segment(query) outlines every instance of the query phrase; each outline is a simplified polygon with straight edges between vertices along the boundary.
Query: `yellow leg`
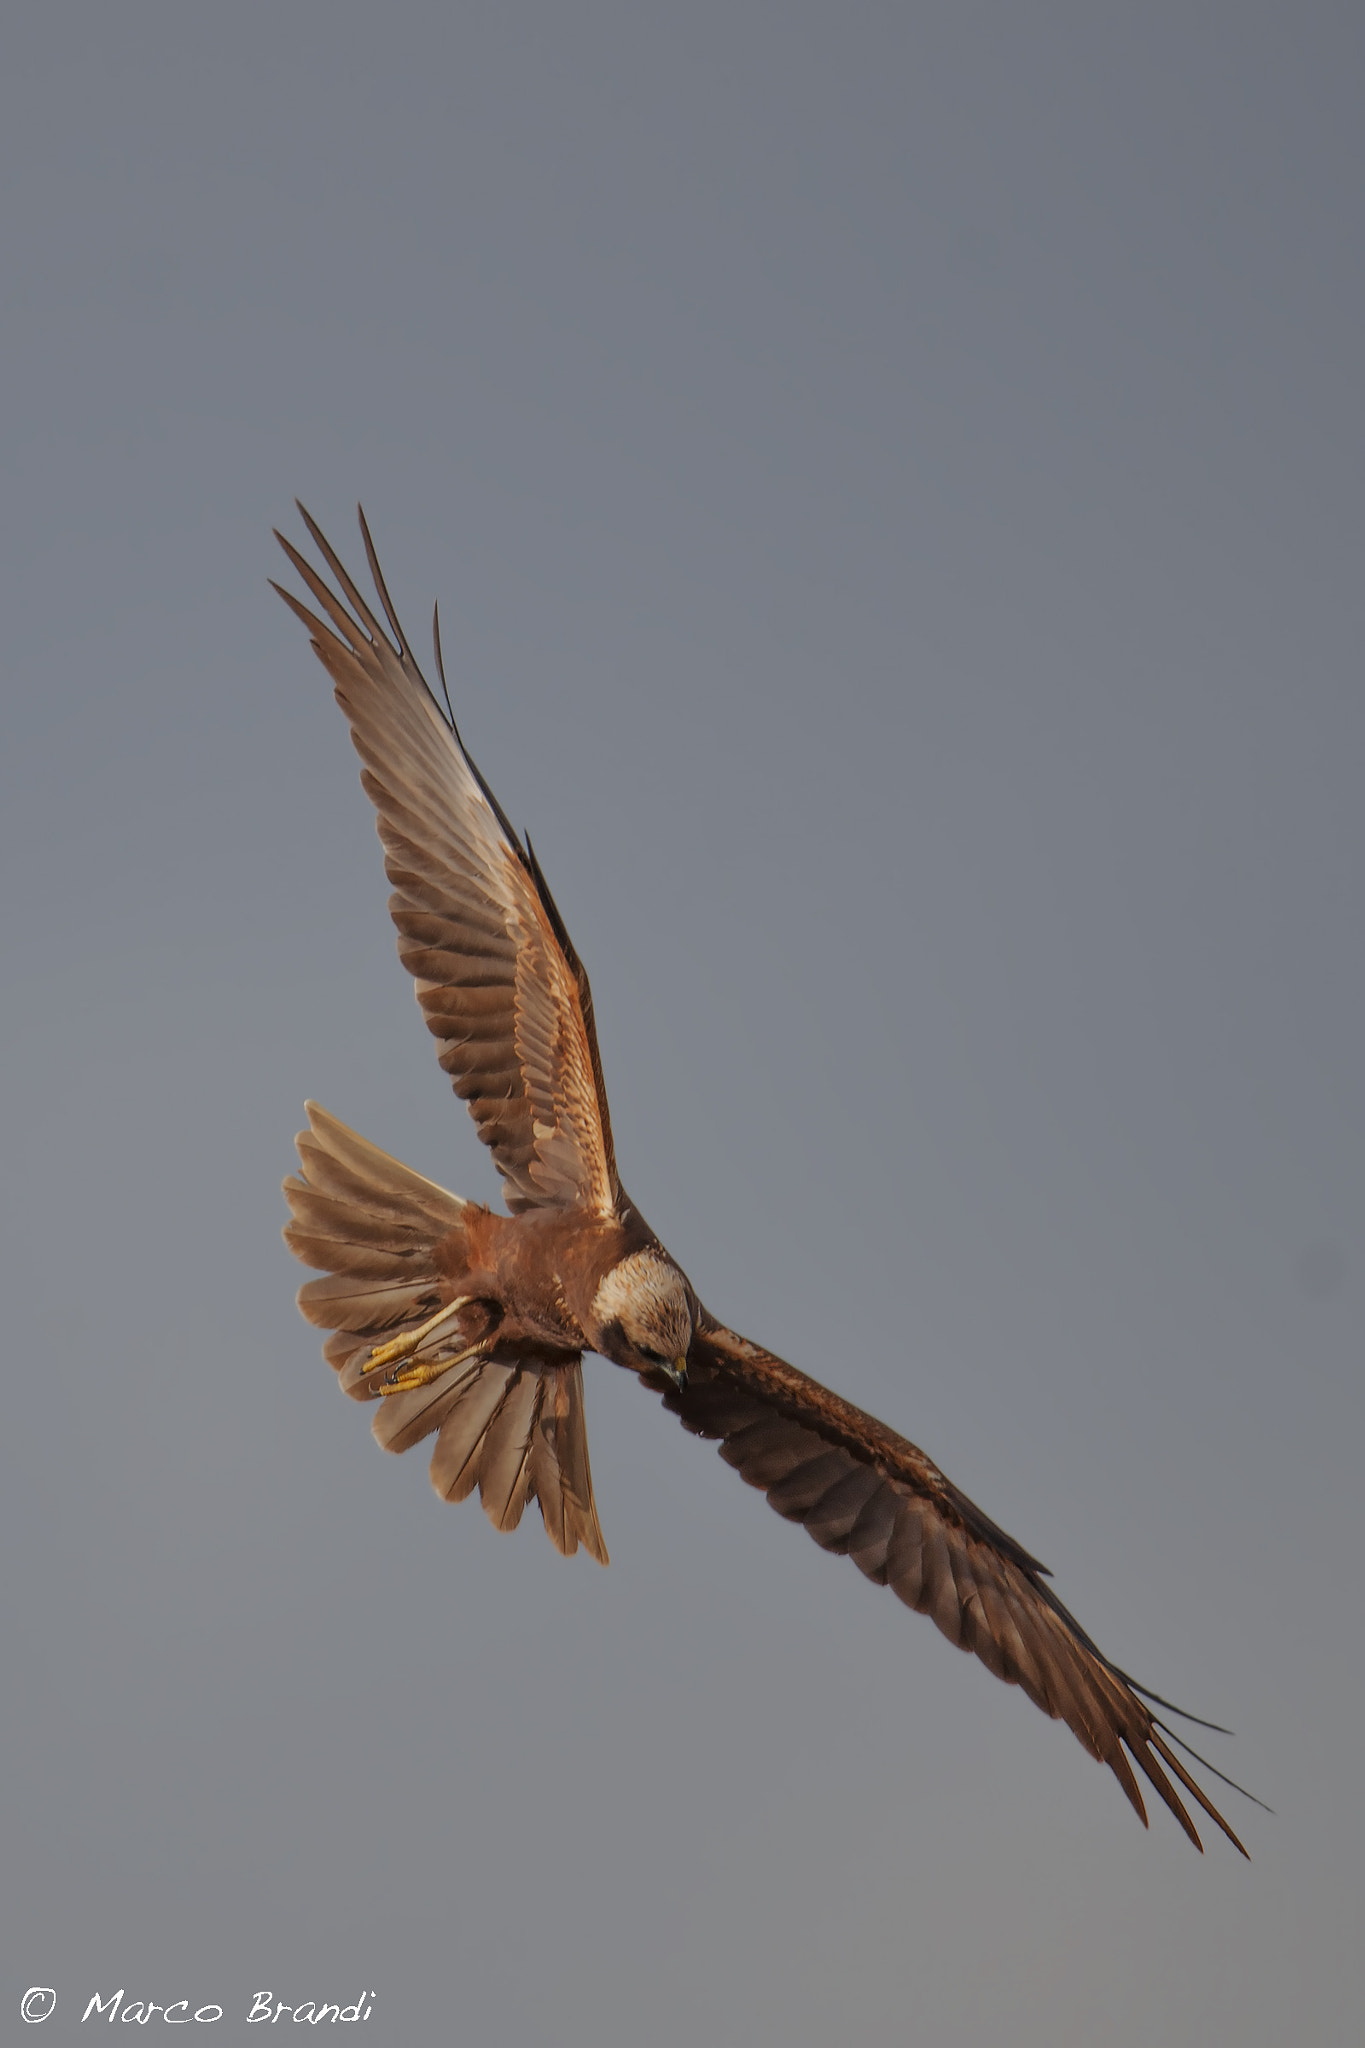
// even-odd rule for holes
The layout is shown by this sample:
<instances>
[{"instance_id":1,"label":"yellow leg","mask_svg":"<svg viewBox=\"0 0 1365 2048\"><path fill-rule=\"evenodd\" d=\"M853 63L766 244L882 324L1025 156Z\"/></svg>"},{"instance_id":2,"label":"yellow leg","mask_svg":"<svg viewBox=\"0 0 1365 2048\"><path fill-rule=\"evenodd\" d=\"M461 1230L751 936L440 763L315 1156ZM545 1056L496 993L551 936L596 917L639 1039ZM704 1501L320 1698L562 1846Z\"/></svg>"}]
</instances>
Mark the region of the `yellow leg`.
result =
<instances>
[{"instance_id":1,"label":"yellow leg","mask_svg":"<svg viewBox=\"0 0 1365 2048\"><path fill-rule=\"evenodd\" d=\"M488 1347L490 1339L485 1338L452 1357L443 1357L435 1359L414 1359L386 1374L375 1390L383 1397L428 1385L447 1374L455 1367L484 1352Z\"/></svg>"},{"instance_id":2,"label":"yellow leg","mask_svg":"<svg viewBox=\"0 0 1365 2048\"><path fill-rule=\"evenodd\" d=\"M471 1297L460 1297L448 1304L422 1324L372 1351L365 1368L366 1373L413 1355L428 1335L453 1318L470 1303Z\"/></svg>"}]
</instances>

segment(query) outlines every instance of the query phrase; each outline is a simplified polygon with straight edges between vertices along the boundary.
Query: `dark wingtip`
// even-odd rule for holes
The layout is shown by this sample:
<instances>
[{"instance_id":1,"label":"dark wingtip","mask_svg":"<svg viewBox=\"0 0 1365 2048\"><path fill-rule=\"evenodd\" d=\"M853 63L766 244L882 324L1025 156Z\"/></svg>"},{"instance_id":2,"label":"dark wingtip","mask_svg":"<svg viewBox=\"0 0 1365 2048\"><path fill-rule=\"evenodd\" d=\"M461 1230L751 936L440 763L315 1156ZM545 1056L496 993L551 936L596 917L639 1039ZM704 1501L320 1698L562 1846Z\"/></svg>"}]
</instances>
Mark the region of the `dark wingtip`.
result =
<instances>
[{"instance_id":1,"label":"dark wingtip","mask_svg":"<svg viewBox=\"0 0 1365 2048\"><path fill-rule=\"evenodd\" d=\"M1213 1764L1165 1723L1154 1717L1154 1726L1161 1730L1173 1743L1213 1776L1263 1811L1273 1816L1276 1810Z\"/></svg>"},{"instance_id":2,"label":"dark wingtip","mask_svg":"<svg viewBox=\"0 0 1365 2048\"><path fill-rule=\"evenodd\" d=\"M441 646L439 616L439 601L433 604L433 619L432 626L434 659L452 732L458 734L445 673Z\"/></svg>"},{"instance_id":3,"label":"dark wingtip","mask_svg":"<svg viewBox=\"0 0 1365 2048\"><path fill-rule=\"evenodd\" d=\"M357 503L357 512L361 534L373 582L403 658L415 667L410 649L384 579L362 505Z\"/></svg>"},{"instance_id":4,"label":"dark wingtip","mask_svg":"<svg viewBox=\"0 0 1365 2048\"><path fill-rule=\"evenodd\" d=\"M335 638L315 615L290 591L272 579L267 578L268 584L301 622L309 633L312 645L321 658L323 635L330 639Z\"/></svg>"},{"instance_id":5,"label":"dark wingtip","mask_svg":"<svg viewBox=\"0 0 1365 2048\"><path fill-rule=\"evenodd\" d=\"M1195 1715L1164 1698L1123 1672L1114 1667L1116 1673L1130 1689L1151 1703L1160 1707L1193 1725L1231 1737L1235 1734L1231 1729Z\"/></svg>"}]
</instances>

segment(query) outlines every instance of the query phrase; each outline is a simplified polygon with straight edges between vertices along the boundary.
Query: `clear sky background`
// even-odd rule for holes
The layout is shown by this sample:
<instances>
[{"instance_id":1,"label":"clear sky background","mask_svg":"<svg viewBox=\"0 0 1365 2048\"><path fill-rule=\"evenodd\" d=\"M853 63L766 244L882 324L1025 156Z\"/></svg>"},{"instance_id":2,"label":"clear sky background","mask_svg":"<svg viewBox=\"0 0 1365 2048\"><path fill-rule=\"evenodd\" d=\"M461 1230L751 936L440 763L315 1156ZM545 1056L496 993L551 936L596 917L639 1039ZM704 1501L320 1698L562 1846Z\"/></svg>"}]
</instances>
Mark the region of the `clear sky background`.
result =
<instances>
[{"instance_id":1,"label":"clear sky background","mask_svg":"<svg viewBox=\"0 0 1365 2048\"><path fill-rule=\"evenodd\" d=\"M225 2005L217 2040L247 2039L250 1997L375 1999L371 2042L1115 2044L1355 2044L1365 2016L1363 955L1365 15L1343 6L333 4L10 7L0 68L3 1039L3 2027L29 1984L57 1987L56 2044L94 1991ZM421 1456L382 1457L297 1314L279 1190L306 1095L461 1193L495 1200L497 1179L439 1071L395 954L378 849L344 725L300 631L265 586L298 492L353 561L360 496L415 644L439 595L452 688L471 749L540 854L593 980L624 1179L716 1312L901 1428L1056 1572L1059 1591L1117 1662L1238 1734L1209 1752L1277 1809L1227 1799L1251 1866L1212 1833L1202 1860L1160 1810L1148 1834L1073 1738L789 1526L621 1373L590 1360L587 1409L609 1571L435 1501Z\"/></svg>"}]
</instances>

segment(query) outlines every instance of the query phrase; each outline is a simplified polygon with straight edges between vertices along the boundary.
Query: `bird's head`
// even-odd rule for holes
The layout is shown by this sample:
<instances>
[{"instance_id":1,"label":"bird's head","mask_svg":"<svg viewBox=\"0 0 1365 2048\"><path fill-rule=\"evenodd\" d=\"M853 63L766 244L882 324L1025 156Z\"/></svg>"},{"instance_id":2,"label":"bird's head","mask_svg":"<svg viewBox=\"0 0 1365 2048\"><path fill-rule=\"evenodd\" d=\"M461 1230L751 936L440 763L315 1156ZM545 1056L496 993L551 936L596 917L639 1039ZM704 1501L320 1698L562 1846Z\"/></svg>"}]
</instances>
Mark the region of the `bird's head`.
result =
<instances>
[{"instance_id":1,"label":"bird's head","mask_svg":"<svg viewBox=\"0 0 1365 2048\"><path fill-rule=\"evenodd\" d=\"M694 1300L683 1272L661 1251L651 1247L627 1256L610 1269L598 1286L591 1313L596 1328L595 1347L614 1362L642 1373L661 1371L679 1388L685 1381L687 1356L694 1330Z\"/></svg>"}]
</instances>

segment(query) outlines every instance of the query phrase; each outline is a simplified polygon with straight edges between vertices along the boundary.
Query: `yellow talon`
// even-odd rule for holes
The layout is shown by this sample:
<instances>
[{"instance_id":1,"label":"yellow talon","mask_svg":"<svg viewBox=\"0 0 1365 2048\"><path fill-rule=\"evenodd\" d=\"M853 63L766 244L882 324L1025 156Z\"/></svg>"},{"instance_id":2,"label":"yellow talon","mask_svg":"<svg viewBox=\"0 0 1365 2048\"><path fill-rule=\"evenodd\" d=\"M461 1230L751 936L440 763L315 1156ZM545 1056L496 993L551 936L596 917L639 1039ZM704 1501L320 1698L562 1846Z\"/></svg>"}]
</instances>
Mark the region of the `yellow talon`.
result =
<instances>
[{"instance_id":1,"label":"yellow talon","mask_svg":"<svg viewBox=\"0 0 1365 2048\"><path fill-rule=\"evenodd\" d=\"M385 1377L375 1390L382 1398L427 1385L443 1377L455 1367L487 1350L488 1340L484 1339L454 1356L434 1359L415 1359Z\"/></svg>"},{"instance_id":2,"label":"yellow talon","mask_svg":"<svg viewBox=\"0 0 1365 2048\"><path fill-rule=\"evenodd\" d=\"M367 1374L400 1359L412 1356L429 1334L454 1317L469 1304L472 1297L460 1297L445 1306L420 1326L372 1350L364 1370Z\"/></svg>"}]
</instances>

